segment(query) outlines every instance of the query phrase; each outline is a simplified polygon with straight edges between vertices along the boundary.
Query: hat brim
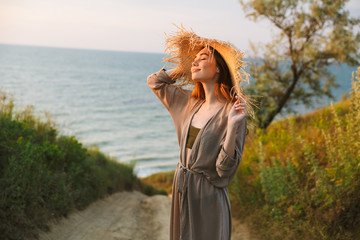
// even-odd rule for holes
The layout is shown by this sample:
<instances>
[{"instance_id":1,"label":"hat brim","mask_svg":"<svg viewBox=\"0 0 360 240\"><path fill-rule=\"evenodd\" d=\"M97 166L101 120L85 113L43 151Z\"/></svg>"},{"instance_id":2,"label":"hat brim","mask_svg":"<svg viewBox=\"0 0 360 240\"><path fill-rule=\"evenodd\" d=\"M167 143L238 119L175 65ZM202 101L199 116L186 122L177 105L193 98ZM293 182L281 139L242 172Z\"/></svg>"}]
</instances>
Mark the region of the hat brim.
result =
<instances>
[{"instance_id":1,"label":"hat brim","mask_svg":"<svg viewBox=\"0 0 360 240\"><path fill-rule=\"evenodd\" d=\"M176 64L173 75L177 80L179 85L195 84L192 80L191 67L197 53L205 47L210 47L218 51L225 61L228 66L234 88L233 90L240 96L242 91L240 84L244 81L248 81L248 75L244 70L243 53L236 48L235 46L228 42L222 41L215 39L203 38L198 36L191 30L189 31L182 27L178 27L178 31L173 34L167 36L166 43L165 41L167 55L164 59L165 62Z\"/></svg>"}]
</instances>

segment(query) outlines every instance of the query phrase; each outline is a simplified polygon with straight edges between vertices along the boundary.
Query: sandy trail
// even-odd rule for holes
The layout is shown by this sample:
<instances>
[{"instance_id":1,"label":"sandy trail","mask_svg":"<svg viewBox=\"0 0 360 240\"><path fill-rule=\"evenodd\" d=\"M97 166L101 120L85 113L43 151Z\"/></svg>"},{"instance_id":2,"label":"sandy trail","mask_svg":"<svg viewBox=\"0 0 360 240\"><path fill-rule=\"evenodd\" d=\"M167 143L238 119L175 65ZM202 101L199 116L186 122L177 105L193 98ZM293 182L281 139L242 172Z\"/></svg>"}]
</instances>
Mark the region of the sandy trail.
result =
<instances>
[{"instance_id":1,"label":"sandy trail","mask_svg":"<svg viewBox=\"0 0 360 240\"><path fill-rule=\"evenodd\" d=\"M171 198L159 195L149 197L139 192L122 192L114 194L102 200L97 201L84 210L72 213L69 217L53 223L50 226L51 232L41 232L39 240L136 240L169 240L169 220L171 204ZM244 224L240 224L234 219L233 226L233 240L247 240L251 238L248 230Z\"/></svg>"}]
</instances>

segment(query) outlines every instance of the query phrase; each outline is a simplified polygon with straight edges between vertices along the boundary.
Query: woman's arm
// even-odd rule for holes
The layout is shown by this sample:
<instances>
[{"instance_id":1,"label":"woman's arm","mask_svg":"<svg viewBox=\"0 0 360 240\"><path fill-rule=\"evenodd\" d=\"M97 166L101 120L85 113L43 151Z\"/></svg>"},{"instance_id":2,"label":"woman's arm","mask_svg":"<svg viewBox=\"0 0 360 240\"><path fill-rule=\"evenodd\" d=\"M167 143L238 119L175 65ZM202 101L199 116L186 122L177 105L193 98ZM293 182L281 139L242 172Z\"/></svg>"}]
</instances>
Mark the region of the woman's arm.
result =
<instances>
[{"instance_id":1,"label":"woman's arm","mask_svg":"<svg viewBox=\"0 0 360 240\"><path fill-rule=\"evenodd\" d=\"M237 127L237 130L228 125L227 133L223 144L217 159L216 164L216 170L218 174L221 178L232 177L236 172L237 168L240 163L242 159L242 155L244 147L246 132L246 119L243 119Z\"/></svg>"},{"instance_id":2,"label":"woman's arm","mask_svg":"<svg viewBox=\"0 0 360 240\"><path fill-rule=\"evenodd\" d=\"M163 69L147 77L147 81L148 85L154 93L170 113L173 117L177 117L177 112L182 109L186 106L188 102L189 96L183 89L174 85L175 81L172 77L171 74L173 70L167 70Z\"/></svg>"},{"instance_id":3,"label":"woman's arm","mask_svg":"<svg viewBox=\"0 0 360 240\"><path fill-rule=\"evenodd\" d=\"M164 69L163 69L159 71L158 72L148 76L147 81L148 86L149 86L154 93L159 99L166 108L166 109L170 111L170 108L177 97L175 96L180 96L179 90L175 86L171 85L176 82L165 72L169 72L168 71Z\"/></svg>"},{"instance_id":4,"label":"woman's arm","mask_svg":"<svg viewBox=\"0 0 360 240\"><path fill-rule=\"evenodd\" d=\"M234 104L229 113L228 119L227 130L226 136L216 163L216 168L218 173L220 177L227 177L231 176L235 173L238 166L241 160L243 151L246 133L246 112L245 103L238 99Z\"/></svg>"},{"instance_id":5,"label":"woman's arm","mask_svg":"<svg viewBox=\"0 0 360 240\"><path fill-rule=\"evenodd\" d=\"M236 95L237 100L234 104L230 111L228 116L227 133L224 144L224 147L225 151L230 155L228 156L234 157L235 153L235 143L236 133L239 126L242 120L245 119L247 114L246 109L246 105L243 99L239 99Z\"/></svg>"},{"instance_id":6,"label":"woman's arm","mask_svg":"<svg viewBox=\"0 0 360 240\"><path fill-rule=\"evenodd\" d=\"M237 128L237 127L232 124L228 124L227 127L227 132L224 143L223 147L226 153L232 158L236 157L235 156L235 146L236 134L236 130L233 130Z\"/></svg>"}]
</instances>

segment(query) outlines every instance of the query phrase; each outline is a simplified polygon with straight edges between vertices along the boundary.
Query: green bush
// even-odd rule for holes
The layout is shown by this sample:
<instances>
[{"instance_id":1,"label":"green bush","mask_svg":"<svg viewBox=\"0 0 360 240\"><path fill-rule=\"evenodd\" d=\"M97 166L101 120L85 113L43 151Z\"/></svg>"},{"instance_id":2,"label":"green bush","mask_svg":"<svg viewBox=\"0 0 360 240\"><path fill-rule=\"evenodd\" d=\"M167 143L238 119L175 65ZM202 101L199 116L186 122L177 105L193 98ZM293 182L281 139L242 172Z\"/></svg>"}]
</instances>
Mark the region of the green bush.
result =
<instances>
[{"instance_id":1,"label":"green bush","mask_svg":"<svg viewBox=\"0 0 360 240\"><path fill-rule=\"evenodd\" d=\"M175 170L171 170L173 171L163 172L161 172L153 174L144 178L142 178L142 181L156 187L156 188L161 189L168 194L171 194L172 192L172 187Z\"/></svg>"},{"instance_id":2,"label":"green bush","mask_svg":"<svg viewBox=\"0 0 360 240\"><path fill-rule=\"evenodd\" d=\"M360 233L360 90L360 68L358 68L356 81L354 76L352 91L349 99L329 107L304 116L290 118L279 121L269 126L267 130L253 130L246 142L243 160L234 182L230 187L230 194L235 210L235 215L245 217L254 224L265 239L359 239Z\"/></svg>"},{"instance_id":3,"label":"green bush","mask_svg":"<svg viewBox=\"0 0 360 240\"><path fill-rule=\"evenodd\" d=\"M0 92L0 217L0 239L21 239L35 237L38 229L47 229L46 223L49 219L66 215L74 209L82 209L97 199L118 191L136 189L150 195L164 192L156 189L142 182L134 175L132 167L119 163L100 152L95 148L85 148L73 137L59 136L54 123L48 117L45 122L34 116L32 106L20 112L15 112L13 102Z\"/></svg>"}]
</instances>

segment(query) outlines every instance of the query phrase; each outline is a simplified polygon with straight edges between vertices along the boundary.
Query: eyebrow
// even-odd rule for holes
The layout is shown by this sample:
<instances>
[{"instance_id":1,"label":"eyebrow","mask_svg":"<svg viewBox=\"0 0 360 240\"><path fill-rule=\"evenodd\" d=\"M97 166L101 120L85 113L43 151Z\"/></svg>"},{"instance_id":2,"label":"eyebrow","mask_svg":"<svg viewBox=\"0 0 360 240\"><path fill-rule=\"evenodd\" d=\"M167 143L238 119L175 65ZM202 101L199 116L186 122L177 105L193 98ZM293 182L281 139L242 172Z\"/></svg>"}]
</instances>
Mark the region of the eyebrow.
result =
<instances>
[{"instance_id":1,"label":"eyebrow","mask_svg":"<svg viewBox=\"0 0 360 240\"><path fill-rule=\"evenodd\" d=\"M209 56L209 54L207 53L202 53L197 57L201 57L203 55Z\"/></svg>"}]
</instances>

